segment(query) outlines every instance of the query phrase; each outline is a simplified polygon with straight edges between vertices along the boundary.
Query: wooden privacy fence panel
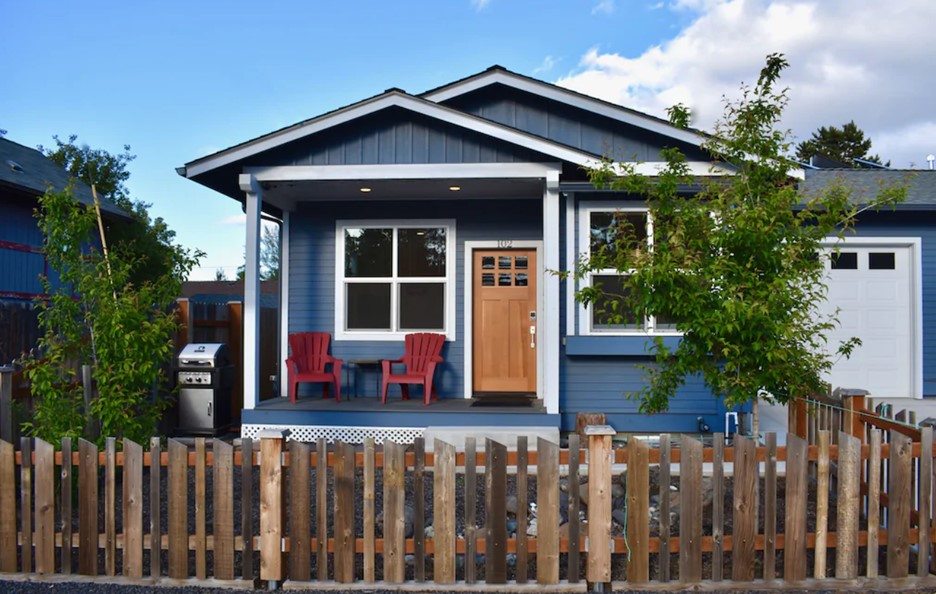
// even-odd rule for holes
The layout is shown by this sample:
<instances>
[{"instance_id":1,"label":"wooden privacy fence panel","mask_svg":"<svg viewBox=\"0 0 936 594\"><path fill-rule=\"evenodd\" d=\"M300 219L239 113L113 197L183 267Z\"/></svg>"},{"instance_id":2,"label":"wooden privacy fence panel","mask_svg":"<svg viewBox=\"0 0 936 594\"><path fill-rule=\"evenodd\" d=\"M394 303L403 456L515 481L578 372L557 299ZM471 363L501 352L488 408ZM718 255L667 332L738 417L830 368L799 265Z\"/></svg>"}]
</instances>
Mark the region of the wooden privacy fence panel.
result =
<instances>
[{"instance_id":1,"label":"wooden privacy fence panel","mask_svg":"<svg viewBox=\"0 0 936 594\"><path fill-rule=\"evenodd\" d=\"M18 453L9 441L0 445L0 572L69 574L74 554L79 572L89 576L170 579L202 584L206 579L280 582L401 583L424 580L442 586L481 580L495 587L534 579L545 586L577 581L583 567L589 583L730 580L741 583L782 574L784 581L877 576L880 546L887 565L879 571L893 578L928 574L932 547L933 431L921 431L921 442L893 430L883 445L879 429L870 431L868 446L849 433L817 430L818 447L790 434L784 447L769 435L765 447L741 436L727 446L719 433L713 447L683 435L676 447L633 438L623 447L613 447L613 430L591 427L583 449L575 437L567 450L540 438L533 449L521 438L515 451L488 439L479 453L475 439L468 439L463 450L442 441L411 446L368 441L365 446L289 443L276 433L235 444L214 440L152 442L147 450L134 442L107 440L103 452L88 441L63 441L60 452L41 440L22 440ZM835 548L834 558L825 558L827 547Z\"/></svg>"}]
</instances>

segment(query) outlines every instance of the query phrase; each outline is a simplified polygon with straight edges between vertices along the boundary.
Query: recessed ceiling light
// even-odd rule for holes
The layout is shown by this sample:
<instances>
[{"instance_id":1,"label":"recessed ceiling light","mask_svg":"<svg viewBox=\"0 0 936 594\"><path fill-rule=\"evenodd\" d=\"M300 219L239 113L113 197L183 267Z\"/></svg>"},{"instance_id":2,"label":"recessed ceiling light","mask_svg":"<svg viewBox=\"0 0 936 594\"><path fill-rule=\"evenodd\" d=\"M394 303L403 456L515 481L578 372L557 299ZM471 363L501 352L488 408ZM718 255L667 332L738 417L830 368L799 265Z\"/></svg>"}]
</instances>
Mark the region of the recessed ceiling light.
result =
<instances>
[{"instance_id":1,"label":"recessed ceiling light","mask_svg":"<svg viewBox=\"0 0 936 594\"><path fill-rule=\"evenodd\" d=\"M360 192L364 193L368 193L372 191L372 189L368 187L361 187L360 190Z\"/></svg>"},{"instance_id":2,"label":"recessed ceiling light","mask_svg":"<svg viewBox=\"0 0 936 594\"><path fill-rule=\"evenodd\" d=\"M455 185L451 186L449 188L450 191L460 191L462 187Z\"/></svg>"}]
</instances>

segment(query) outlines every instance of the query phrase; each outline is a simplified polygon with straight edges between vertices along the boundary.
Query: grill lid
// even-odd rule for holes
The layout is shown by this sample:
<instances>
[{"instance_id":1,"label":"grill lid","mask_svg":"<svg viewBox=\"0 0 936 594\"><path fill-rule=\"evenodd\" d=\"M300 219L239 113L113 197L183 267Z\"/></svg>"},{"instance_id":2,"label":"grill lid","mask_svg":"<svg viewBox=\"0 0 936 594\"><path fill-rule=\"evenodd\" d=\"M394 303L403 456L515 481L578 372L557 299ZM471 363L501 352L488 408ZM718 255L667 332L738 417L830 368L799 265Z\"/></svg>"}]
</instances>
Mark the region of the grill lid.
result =
<instances>
[{"instance_id":1,"label":"grill lid","mask_svg":"<svg viewBox=\"0 0 936 594\"><path fill-rule=\"evenodd\" d=\"M223 343L190 343L184 347L179 353L177 359L180 367L193 367L202 368L219 367L227 364L228 360L227 346Z\"/></svg>"}]
</instances>

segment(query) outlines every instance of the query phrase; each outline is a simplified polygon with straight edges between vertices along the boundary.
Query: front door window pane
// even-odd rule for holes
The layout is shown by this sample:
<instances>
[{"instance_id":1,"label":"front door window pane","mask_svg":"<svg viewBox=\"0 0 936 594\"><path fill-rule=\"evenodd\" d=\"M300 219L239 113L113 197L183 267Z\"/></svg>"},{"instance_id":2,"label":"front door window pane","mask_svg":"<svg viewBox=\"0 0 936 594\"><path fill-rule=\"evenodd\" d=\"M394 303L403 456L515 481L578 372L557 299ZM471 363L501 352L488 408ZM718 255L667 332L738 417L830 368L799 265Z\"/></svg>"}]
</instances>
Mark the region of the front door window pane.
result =
<instances>
[{"instance_id":1,"label":"front door window pane","mask_svg":"<svg viewBox=\"0 0 936 594\"><path fill-rule=\"evenodd\" d=\"M445 267L446 253L446 237L444 228L403 228L398 230L398 245L399 277L444 277L446 273Z\"/></svg>"},{"instance_id":2,"label":"front door window pane","mask_svg":"<svg viewBox=\"0 0 936 594\"><path fill-rule=\"evenodd\" d=\"M347 301L347 330L391 330L391 283L348 283L346 287Z\"/></svg>"},{"instance_id":3,"label":"front door window pane","mask_svg":"<svg viewBox=\"0 0 936 594\"><path fill-rule=\"evenodd\" d=\"M393 233L392 229L370 228L366 229L358 228L347 228L345 232L345 276L349 278L374 277L387 278L392 276L392 249Z\"/></svg>"},{"instance_id":4,"label":"front door window pane","mask_svg":"<svg viewBox=\"0 0 936 594\"><path fill-rule=\"evenodd\" d=\"M444 283L401 283L400 288L400 330L440 330L444 328Z\"/></svg>"}]
</instances>

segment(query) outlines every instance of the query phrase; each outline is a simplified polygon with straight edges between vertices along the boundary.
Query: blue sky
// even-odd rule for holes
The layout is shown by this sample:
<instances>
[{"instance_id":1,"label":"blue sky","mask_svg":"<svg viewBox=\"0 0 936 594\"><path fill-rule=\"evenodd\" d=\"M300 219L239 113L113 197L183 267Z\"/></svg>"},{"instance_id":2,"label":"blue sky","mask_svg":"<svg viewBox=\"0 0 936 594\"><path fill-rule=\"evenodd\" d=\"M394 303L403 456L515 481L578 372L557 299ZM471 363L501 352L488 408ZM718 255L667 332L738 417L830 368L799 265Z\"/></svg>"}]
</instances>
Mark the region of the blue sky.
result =
<instances>
[{"instance_id":1,"label":"blue sky","mask_svg":"<svg viewBox=\"0 0 936 594\"><path fill-rule=\"evenodd\" d=\"M0 85L0 125L8 139L30 146L53 144L52 135L79 134L79 141L115 152L128 143L137 158L131 165L130 194L152 204L151 214L165 218L183 245L207 252L195 278L211 278L220 266L230 275L243 258L243 228L237 203L177 176L174 168L201 156L397 86L414 94L496 65L659 115L666 106L680 100L697 109L699 126L708 127L718 114L721 94L734 92L742 80L752 81L768 52L785 51L793 64L788 81L793 92L789 126L802 138L818 126L855 121L875 139L874 150L901 167L925 164L925 154L936 151L936 116L931 115L936 77L926 44L928 24L936 23L936 3L919 0L889 1L887 13L875 2L780 0L592 0L538 1L484 0L289 2L95 2L4 2L0 3L0 50L5 59Z\"/></svg>"}]
</instances>

